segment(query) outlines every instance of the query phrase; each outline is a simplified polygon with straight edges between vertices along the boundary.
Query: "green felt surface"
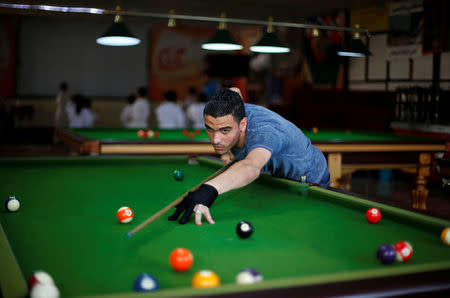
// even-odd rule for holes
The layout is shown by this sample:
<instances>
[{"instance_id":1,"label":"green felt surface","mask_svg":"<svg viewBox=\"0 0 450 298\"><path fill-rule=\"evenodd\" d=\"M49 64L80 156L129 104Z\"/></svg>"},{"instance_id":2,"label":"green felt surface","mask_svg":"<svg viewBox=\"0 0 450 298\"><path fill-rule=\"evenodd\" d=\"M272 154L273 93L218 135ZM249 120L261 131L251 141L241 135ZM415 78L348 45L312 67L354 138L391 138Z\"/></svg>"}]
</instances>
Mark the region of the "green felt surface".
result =
<instances>
[{"instance_id":1,"label":"green felt surface","mask_svg":"<svg viewBox=\"0 0 450 298\"><path fill-rule=\"evenodd\" d=\"M425 140L429 140L429 139L417 137L398 135L387 133L380 133L364 131L346 130L331 130L323 129L323 130L319 128L317 133L314 133L312 129L302 129L303 133L312 141L340 141L344 142L359 141L377 142L382 141L407 141L418 140L416 141Z\"/></svg>"},{"instance_id":2,"label":"green felt surface","mask_svg":"<svg viewBox=\"0 0 450 298\"><path fill-rule=\"evenodd\" d=\"M371 141L375 142L384 141L394 141L429 140L425 138L398 135L386 133L380 133L360 131L331 130L319 129L318 133L314 133L311 129L302 129L303 133L312 141L340 141L344 142L359 141ZM108 141L145 140L155 140L154 138L144 138L138 137L137 133L139 129L126 129L104 128L90 128L86 129L72 129L70 130L87 138ZM199 135L195 134L196 129L187 129L188 133L193 133L193 138L183 135L183 130L181 129L166 130L162 129L152 129L160 133L160 135L156 140L178 141L209 141L206 130L202 129Z\"/></svg>"},{"instance_id":3,"label":"green felt surface","mask_svg":"<svg viewBox=\"0 0 450 298\"><path fill-rule=\"evenodd\" d=\"M293 182L263 177L246 187L221 195L211 210L217 224L198 227L191 222L185 225L167 221L165 215L129 239L124 235L154 213L217 170L220 166L200 159L200 165L189 165L186 157L144 157L106 158L89 158L0 160L0 194L3 199L14 193L22 201L20 212L8 213L2 205L0 221L25 278L39 268L50 273L61 291L63 297L89 295L131 293L134 279L143 271L157 276L161 289L155 296L243 290L233 283L237 272L245 267L255 267L263 274L265 281L259 287L284 286L314 281L325 282L369 276L396 274L441 268L450 268L450 249L439 241L440 232L449 222L419 215L345 195ZM414 247L414 255L408 263L385 266L380 264L375 256L378 245L395 242L408 239ZM213 270L220 276L223 286L209 292L190 289L193 273L203 269ZM194 266L187 272L174 272L168 264L169 253L176 247L190 248L194 256ZM254 234L248 239L239 239L235 232L236 223L245 219L254 224ZM114 214L120 206L130 206L136 215L131 224L120 224ZM366 223L365 212L369 206L379 207L383 215L381 222L374 225ZM172 174L175 169L182 169L185 175L183 181L175 181Z\"/></svg>"},{"instance_id":4,"label":"green felt surface","mask_svg":"<svg viewBox=\"0 0 450 298\"><path fill-rule=\"evenodd\" d=\"M100 140L107 141L130 141L134 140L139 141L151 140L168 141L205 141L205 142L209 140L205 129L201 130L191 129L186 129L188 133L192 133L192 139L187 135L183 135L183 129L151 129L159 134L158 138L151 137L145 138L139 137L137 133L140 129L125 129L103 128L89 128L87 129L70 129L74 132L83 136L87 138ZM200 132L200 134L195 134L196 130Z\"/></svg>"}]
</instances>

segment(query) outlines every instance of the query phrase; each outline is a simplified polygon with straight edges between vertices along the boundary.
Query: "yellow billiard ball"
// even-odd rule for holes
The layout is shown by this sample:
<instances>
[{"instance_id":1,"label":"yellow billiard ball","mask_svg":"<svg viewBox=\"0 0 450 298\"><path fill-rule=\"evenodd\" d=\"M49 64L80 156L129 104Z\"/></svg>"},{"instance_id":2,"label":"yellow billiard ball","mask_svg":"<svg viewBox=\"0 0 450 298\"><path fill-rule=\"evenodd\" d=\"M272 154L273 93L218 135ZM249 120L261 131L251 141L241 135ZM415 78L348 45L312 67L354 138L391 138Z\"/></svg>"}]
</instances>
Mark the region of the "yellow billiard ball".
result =
<instances>
[{"instance_id":1,"label":"yellow billiard ball","mask_svg":"<svg viewBox=\"0 0 450 298\"><path fill-rule=\"evenodd\" d=\"M220 285L220 280L217 274L212 271L208 270L201 270L195 274L192 280L192 286L195 288L211 288L216 287Z\"/></svg>"},{"instance_id":2,"label":"yellow billiard ball","mask_svg":"<svg viewBox=\"0 0 450 298\"><path fill-rule=\"evenodd\" d=\"M450 227L448 227L444 229L441 234L441 239L443 243L449 246L450 246Z\"/></svg>"}]
</instances>

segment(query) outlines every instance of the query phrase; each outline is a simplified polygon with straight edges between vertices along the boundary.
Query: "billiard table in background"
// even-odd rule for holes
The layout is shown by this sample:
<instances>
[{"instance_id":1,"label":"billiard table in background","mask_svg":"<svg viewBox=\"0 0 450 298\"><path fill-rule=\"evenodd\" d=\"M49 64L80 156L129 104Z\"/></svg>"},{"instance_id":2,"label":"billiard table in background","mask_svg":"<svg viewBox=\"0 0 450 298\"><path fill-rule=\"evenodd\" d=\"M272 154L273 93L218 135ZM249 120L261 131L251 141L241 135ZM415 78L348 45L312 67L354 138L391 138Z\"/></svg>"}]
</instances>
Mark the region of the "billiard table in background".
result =
<instances>
[{"instance_id":1,"label":"billiard table in background","mask_svg":"<svg viewBox=\"0 0 450 298\"><path fill-rule=\"evenodd\" d=\"M352 173L358 170L387 169L400 169L416 174L415 185L412 189L412 204L414 208L426 209L426 201L428 197L427 180L430 175L431 163L436 152L442 152L446 150L446 145L445 141L440 140L381 133L358 131L332 130L320 130L316 133L305 128L304 133L326 156L331 177L331 186L349 189ZM138 129L102 129L93 128L87 129L56 130L57 137L72 147L77 152L81 154L110 154L114 155L123 154L152 154L161 155L180 154L203 155L215 155L214 148L210 143L205 130L199 130L197 135L194 129L187 130L192 134L192 139L183 133L183 129L173 130L162 130L154 129L160 133L159 138L140 138L137 134Z\"/></svg>"},{"instance_id":2,"label":"billiard table in background","mask_svg":"<svg viewBox=\"0 0 450 298\"><path fill-rule=\"evenodd\" d=\"M449 220L428 216L425 211L413 212L396 208L341 191L271 177L264 175L248 186L220 195L211 210L216 223L212 225L205 223L199 227L191 221L185 225L169 221L163 216L128 239L126 233L220 168L222 163L199 156L196 164L188 163L188 156L132 156L118 157L98 156L92 157L0 159L0 198L16 195L21 201L21 209L15 213L8 213L2 203L0 211L0 288L4 297L26 297L26 279L36 270L44 270L51 274L64 297L103 297L132 297L134 280L142 271L154 275L160 283L160 290L148 297L184 297L191 296L246 297L330 296L358 294L388 295L393 294L450 293L450 248L440 241L440 232L450 224ZM377 247L385 243L394 243L401 240L409 241L415 250L409 262L383 265L376 258ZM168 264L169 253L176 247L186 247L194 254L194 265L188 272L175 272ZM223 285L213 289L193 289L190 284L194 273L203 269L214 270L219 276ZM235 284L235 275L245 267L257 268L265 278L261 283L245 286ZM254 226L254 233L249 239L239 239L234 228L240 220L249 220ZM120 224L116 217L116 210L122 206L132 207L135 217L130 224ZM368 224L364 214L369 207L379 208L383 219L377 224ZM184 170L183 181L176 181L171 174L176 169Z\"/></svg>"}]
</instances>

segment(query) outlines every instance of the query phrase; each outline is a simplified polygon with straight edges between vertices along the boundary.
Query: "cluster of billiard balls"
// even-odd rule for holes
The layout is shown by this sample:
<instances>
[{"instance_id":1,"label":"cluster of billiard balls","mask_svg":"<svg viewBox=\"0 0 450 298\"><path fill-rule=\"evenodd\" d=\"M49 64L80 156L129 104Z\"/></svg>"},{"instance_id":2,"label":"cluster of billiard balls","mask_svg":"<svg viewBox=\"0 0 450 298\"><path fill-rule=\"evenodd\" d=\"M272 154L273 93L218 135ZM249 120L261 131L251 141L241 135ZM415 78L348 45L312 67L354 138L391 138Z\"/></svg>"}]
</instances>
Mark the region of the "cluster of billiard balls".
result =
<instances>
[{"instance_id":1,"label":"cluster of billiard balls","mask_svg":"<svg viewBox=\"0 0 450 298\"><path fill-rule=\"evenodd\" d=\"M137 133L138 137L143 138L158 138L159 136L159 132L148 129L144 130L140 129Z\"/></svg>"},{"instance_id":2,"label":"cluster of billiard balls","mask_svg":"<svg viewBox=\"0 0 450 298\"><path fill-rule=\"evenodd\" d=\"M169 264L175 271L182 272L189 270L192 267L194 260L193 254L186 248L175 248L169 256ZM210 270L200 270L194 274L191 283L193 288L212 288L220 286L220 278L216 273ZM136 279L134 283L134 290L138 292L147 292L156 291L159 287L159 283L155 277L148 273L141 273ZM263 276L256 270L252 268L245 268L238 272L236 276L236 284L252 284L260 282L263 280Z\"/></svg>"},{"instance_id":3,"label":"cluster of billiard balls","mask_svg":"<svg viewBox=\"0 0 450 298\"><path fill-rule=\"evenodd\" d=\"M188 137L189 139L193 139L195 134L196 136L197 134L197 136L201 134L201 131L198 129L195 130L194 133L190 132L186 129L185 128L182 132L183 135Z\"/></svg>"}]
</instances>

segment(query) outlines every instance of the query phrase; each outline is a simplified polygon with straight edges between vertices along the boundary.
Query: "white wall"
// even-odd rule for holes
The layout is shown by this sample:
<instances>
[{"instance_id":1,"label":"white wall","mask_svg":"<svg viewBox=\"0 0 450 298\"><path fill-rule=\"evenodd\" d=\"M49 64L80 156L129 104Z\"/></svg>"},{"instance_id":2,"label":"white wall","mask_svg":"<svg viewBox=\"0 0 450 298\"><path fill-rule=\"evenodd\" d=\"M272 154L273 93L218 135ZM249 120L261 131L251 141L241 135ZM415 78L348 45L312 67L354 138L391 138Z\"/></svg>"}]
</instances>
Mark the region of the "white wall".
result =
<instances>
[{"instance_id":1,"label":"white wall","mask_svg":"<svg viewBox=\"0 0 450 298\"><path fill-rule=\"evenodd\" d=\"M386 54L387 34L376 34L370 39L369 48L373 55L369 57L368 70L368 80L384 80L386 77L386 64L387 58ZM350 58L349 69L349 90L385 90L385 84L381 82L369 82L367 83L355 82L364 80L365 64L365 58ZM432 80L433 54L425 55L413 58L413 80ZM390 60L390 79L409 79L409 58L398 58ZM441 53L441 79L450 79L450 53ZM426 87L430 86L432 82L388 82L389 90L395 90L399 87L419 86ZM450 88L450 83L446 82L442 82L440 86L447 89Z\"/></svg>"},{"instance_id":2,"label":"white wall","mask_svg":"<svg viewBox=\"0 0 450 298\"><path fill-rule=\"evenodd\" d=\"M112 22L103 21L92 19L68 19L45 17L30 17L21 19L19 30L18 49L18 70L17 89L19 95L47 96L56 94L60 81L68 81L71 93L79 92L89 96L125 96L134 92L138 86L147 85L147 57L149 33L147 25L126 24L132 33L142 41L139 45L130 47L110 47L98 45L95 40L103 34Z\"/></svg>"}]
</instances>

